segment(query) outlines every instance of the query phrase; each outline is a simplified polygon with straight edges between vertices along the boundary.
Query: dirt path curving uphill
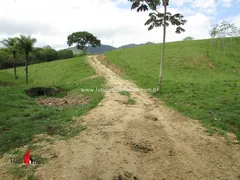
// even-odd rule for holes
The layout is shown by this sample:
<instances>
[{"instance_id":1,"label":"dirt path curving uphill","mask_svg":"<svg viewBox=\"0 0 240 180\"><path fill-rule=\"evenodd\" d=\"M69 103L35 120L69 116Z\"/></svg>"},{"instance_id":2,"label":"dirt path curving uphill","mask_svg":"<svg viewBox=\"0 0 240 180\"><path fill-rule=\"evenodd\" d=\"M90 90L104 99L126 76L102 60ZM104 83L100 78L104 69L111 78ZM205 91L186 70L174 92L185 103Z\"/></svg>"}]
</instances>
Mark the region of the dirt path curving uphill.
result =
<instances>
[{"instance_id":1,"label":"dirt path curving uphill","mask_svg":"<svg viewBox=\"0 0 240 180\"><path fill-rule=\"evenodd\" d=\"M136 180L146 180L199 179L234 179L232 180L240 179L240 146L236 144L226 144L221 137L208 136L198 122L185 117L165 107L157 100L148 96L145 92L131 92L131 97L137 102L133 105L126 104L128 97L121 95L117 92L106 92L104 100L100 103L98 107L90 111L86 116L82 117L83 123L88 125L88 129L79 136L73 138L67 141L58 141L53 146L53 150L59 156L38 169L36 173L36 179L54 179L59 180L63 179L76 180L125 180L129 179ZM136 88L134 84L122 79L98 61L95 56L89 56L89 62L98 74L102 75L106 78L108 87L120 89L123 88L132 90Z\"/></svg>"}]
</instances>

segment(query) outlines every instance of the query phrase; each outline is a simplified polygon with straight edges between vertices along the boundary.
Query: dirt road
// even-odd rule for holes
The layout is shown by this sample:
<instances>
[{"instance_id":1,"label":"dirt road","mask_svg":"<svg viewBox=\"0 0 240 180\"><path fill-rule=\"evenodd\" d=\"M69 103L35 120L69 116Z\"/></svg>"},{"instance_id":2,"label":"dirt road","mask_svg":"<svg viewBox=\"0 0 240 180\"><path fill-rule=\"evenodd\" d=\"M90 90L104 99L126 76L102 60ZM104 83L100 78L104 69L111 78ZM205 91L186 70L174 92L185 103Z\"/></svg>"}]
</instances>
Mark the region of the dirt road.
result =
<instances>
[{"instance_id":1,"label":"dirt road","mask_svg":"<svg viewBox=\"0 0 240 180\"><path fill-rule=\"evenodd\" d=\"M88 125L88 130L84 131L81 135L73 138L67 141L58 141L53 146L53 150L59 156L38 169L36 173L36 179L54 179L58 180L62 179L77 180L123 180L127 179L144 180L201 179L234 179L232 180L240 179L240 146L236 144L229 144L225 143L222 137L212 136L208 136L198 122L185 117L165 107L157 100L148 96L145 92L132 92L131 97L137 102L133 105L126 104L128 97L121 95L117 92L106 92L104 100L100 103L98 107L90 111L86 116L82 117L82 123ZM88 61L98 73L106 78L108 87L120 89L123 88L132 90L136 88L134 84L122 79L117 75L100 63L95 56L91 56Z\"/></svg>"}]
</instances>

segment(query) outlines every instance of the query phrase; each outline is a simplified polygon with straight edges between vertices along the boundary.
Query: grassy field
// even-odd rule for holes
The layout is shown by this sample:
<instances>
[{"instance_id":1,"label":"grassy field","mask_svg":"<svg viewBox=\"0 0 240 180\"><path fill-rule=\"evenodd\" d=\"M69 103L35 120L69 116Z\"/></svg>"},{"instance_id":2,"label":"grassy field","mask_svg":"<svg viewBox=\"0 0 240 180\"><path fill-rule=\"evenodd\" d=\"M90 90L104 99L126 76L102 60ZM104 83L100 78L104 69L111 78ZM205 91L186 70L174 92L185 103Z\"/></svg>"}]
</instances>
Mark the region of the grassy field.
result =
<instances>
[{"instance_id":1,"label":"grassy field","mask_svg":"<svg viewBox=\"0 0 240 180\"><path fill-rule=\"evenodd\" d=\"M58 135L61 137L71 136L82 131L85 127L73 127L73 117L77 117L84 114L97 105L99 101L103 98L103 94L99 93L82 93L80 88L100 88L104 87L104 79L101 77L90 79L85 79L95 74L95 72L87 63L85 57L76 58L32 65L29 68L29 85L26 85L25 80L25 72L23 67L17 69L19 79L15 80L13 76L13 70L11 69L0 71L0 111L0 155L10 150L27 144L31 142L33 135L41 133L46 133L52 135ZM37 104L35 101L41 97L32 98L25 94L25 90L32 88L33 87L56 87L65 90L56 96L59 98L64 96L78 98L84 98L88 99L88 104L82 105L84 104L64 106L42 106Z\"/></svg>"},{"instance_id":2,"label":"grassy field","mask_svg":"<svg viewBox=\"0 0 240 180\"><path fill-rule=\"evenodd\" d=\"M240 140L240 51L240 38L233 39L227 39L226 53L224 55L223 46L218 51L216 39L211 45L211 40L186 41L167 43L164 65L164 69L163 88L160 94L153 94L165 102L168 106L172 107L183 114L193 118L198 119L207 127L210 134L218 130L225 130L217 132L223 132L227 131L235 133ZM120 68L125 72L127 77L132 80L142 88L156 88L158 82L159 66L161 50L161 44L156 45L148 45L127 49L113 51L105 53L106 59Z\"/></svg>"}]
</instances>

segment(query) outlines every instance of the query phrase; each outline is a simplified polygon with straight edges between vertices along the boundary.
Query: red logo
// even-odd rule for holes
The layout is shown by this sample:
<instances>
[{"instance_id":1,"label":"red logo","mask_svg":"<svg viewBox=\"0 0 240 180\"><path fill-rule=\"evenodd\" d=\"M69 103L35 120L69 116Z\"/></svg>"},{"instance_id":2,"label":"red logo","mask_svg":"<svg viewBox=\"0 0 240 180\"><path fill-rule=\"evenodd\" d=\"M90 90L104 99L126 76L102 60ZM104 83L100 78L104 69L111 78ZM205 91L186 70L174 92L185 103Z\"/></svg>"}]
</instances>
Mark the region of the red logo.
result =
<instances>
[{"instance_id":1,"label":"red logo","mask_svg":"<svg viewBox=\"0 0 240 180\"><path fill-rule=\"evenodd\" d=\"M32 161L30 155L30 150L27 150L25 154L24 155L24 160L23 164L27 165L32 163Z\"/></svg>"}]
</instances>

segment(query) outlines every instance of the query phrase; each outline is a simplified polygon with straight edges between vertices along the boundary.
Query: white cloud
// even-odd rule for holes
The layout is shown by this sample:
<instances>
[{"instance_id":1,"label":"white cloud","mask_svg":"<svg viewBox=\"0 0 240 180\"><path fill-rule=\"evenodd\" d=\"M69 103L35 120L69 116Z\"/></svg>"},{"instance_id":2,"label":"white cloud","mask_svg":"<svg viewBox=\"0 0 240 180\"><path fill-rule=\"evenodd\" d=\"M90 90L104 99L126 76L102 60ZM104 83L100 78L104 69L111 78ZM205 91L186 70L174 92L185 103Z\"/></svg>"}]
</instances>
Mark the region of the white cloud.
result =
<instances>
[{"instance_id":1,"label":"white cloud","mask_svg":"<svg viewBox=\"0 0 240 180\"><path fill-rule=\"evenodd\" d=\"M40 33L44 35L53 35L57 33L58 31L49 25L48 24L38 23L33 21L31 22L19 22L15 20L4 18L0 17L0 33L6 33L6 31L9 35L13 35L18 33L19 32L24 32L28 34L31 34Z\"/></svg>"},{"instance_id":2,"label":"white cloud","mask_svg":"<svg viewBox=\"0 0 240 180\"><path fill-rule=\"evenodd\" d=\"M149 41L156 42L162 42L162 27L151 31L147 31L147 27L143 25L148 18L148 13L146 12L139 13L130 10L130 5L128 9L121 9L116 6L120 3L123 4L128 0L44 0L0 0L0 18L11 19L18 23L21 28L14 29L14 34L27 33L32 33L32 36L38 38L38 46L49 45L56 48L60 48L67 47L66 41L69 34L76 31L88 31L96 35L102 42L104 44L119 46L130 43L141 43ZM187 36L192 36L198 39L208 37L208 29L211 24L211 17L206 16L202 13L192 11L188 11L186 19L189 21L185 26L186 32L180 35L175 34L175 27L168 27L167 41L171 41L180 40ZM46 27L54 29L54 34L49 34L43 32L48 29L38 28L42 24ZM29 26L28 22L33 22L31 27L35 31L28 32L24 30L23 26L27 24ZM11 32L6 30L6 32L0 32L0 39L7 37ZM173 13L176 12L184 12L175 8L176 9L170 8L169 11ZM186 3L190 2L193 0L182 0L179 2ZM210 5L204 5L205 8Z\"/></svg>"},{"instance_id":3,"label":"white cloud","mask_svg":"<svg viewBox=\"0 0 240 180\"><path fill-rule=\"evenodd\" d=\"M227 7L228 8L232 6L232 0L221 0L221 2L220 3L224 6L222 7Z\"/></svg>"},{"instance_id":4,"label":"white cloud","mask_svg":"<svg viewBox=\"0 0 240 180\"><path fill-rule=\"evenodd\" d=\"M194 0L192 4L192 6L193 8L198 10L198 11L203 13L212 14L216 13L217 5L217 4L216 0Z\"/></svg>"},{"instance_id":5,"label":"white cloud","mask_svg":"<svg viewBox=\"0 0 240 180\"><path fill-rule=\"evenodd\" d=\"M179 0L171 2L174 4L172 5L182 6L187 3L191 3L195 0Z\"/></svg>"},{"instance_id":6,"label":"white cloud","mask_svg":"<svg viewBox=\"0 0 240 180\"><path fill-rule=\"evenodd\" d=\"M205 1L201 0L195 0L192 5L194 6L192 7L203 8L205 9L210 8L215 8L216 4L215 0L203 0Z\"/></svg>"},{"instance_id":7,"label":"white cloud","mask_svg":"<svg viewBox=\"0 0 240 180\"><path fill-rule=\"evenodd\" d=\"M236 16L231 18L233 22L233 24L234 22L239 29L240 27L240 14Z\"/></svg>"}]
</instances>

